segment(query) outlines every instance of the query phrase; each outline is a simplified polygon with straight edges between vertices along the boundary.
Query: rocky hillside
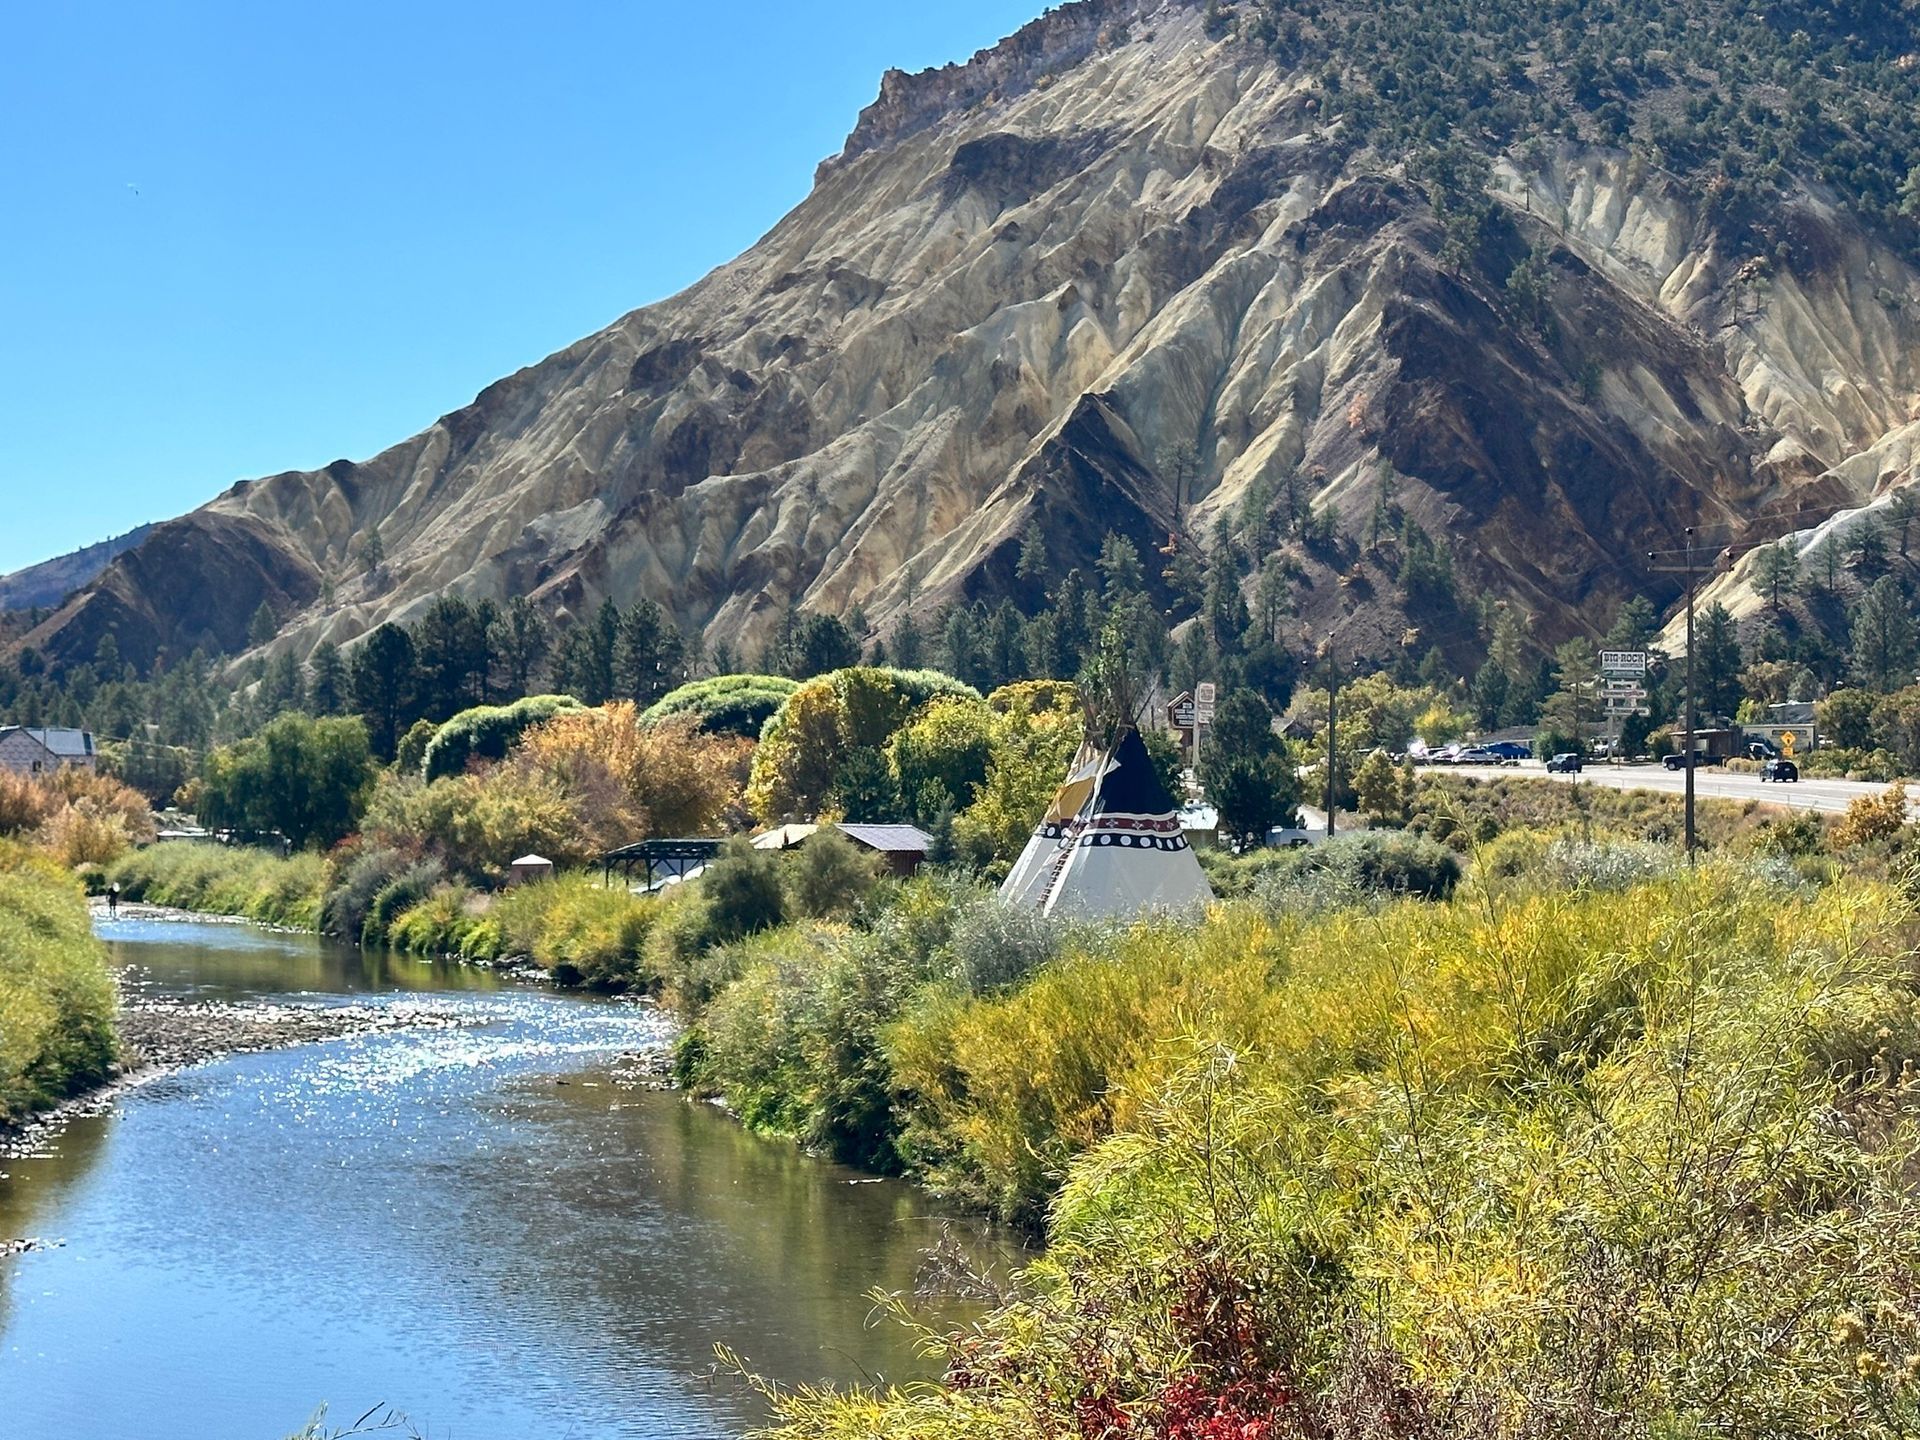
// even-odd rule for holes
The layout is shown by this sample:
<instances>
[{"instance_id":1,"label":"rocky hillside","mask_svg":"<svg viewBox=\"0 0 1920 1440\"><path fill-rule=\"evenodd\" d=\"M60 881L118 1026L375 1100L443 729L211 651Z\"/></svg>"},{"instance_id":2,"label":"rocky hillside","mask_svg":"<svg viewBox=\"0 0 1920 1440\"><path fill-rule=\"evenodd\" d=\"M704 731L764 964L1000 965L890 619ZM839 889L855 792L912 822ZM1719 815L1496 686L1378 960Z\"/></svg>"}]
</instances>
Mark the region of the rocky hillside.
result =
<instances>
[{"instance_id":1,"label":"rocky hillside","mask_svg":"<svg viewBox=\"0 0 1920 1440\"><path fill-rule=\"evenodd\" d=\"M95 580L115 558L141 543L154 527L143 525L123 534L0 577L0 611L21 611L58 605L75 591Z\"/></svg>"},{"instance_id":2,"label":"rocky hillside","mask_svg":"<svg viewBox=\"0 0 1920 1440\"><path fill-rule=\"evenodd\" d=\"M1671 602L1674 582L1643 563L1691 524L1724 541L1772 536L1879 498L1911 477L1920 420L1920 290L1891 182L1855 132L1898 154L1891 115L1916 58L1880 33L1913 21L1877 12L1875 92L1815 123L1798 112L1800 82L1840 85L1818 27L1803 65L1729 77L1730 56L1787 57L1806 35L1792 9L1582 5L1560 19L1504 2L1443 17L1450 0L1360 9L1087 0L1059 8L964 66L889 76L808 198L755 247L692 287L489 387L470 404L375 458L245 483L147 537L27 638L55 660L86 658L110 629L129 658L245 648L248 620L264 599L285 622L279 649L350 641L384 619L414 617L440 592L534 597L557 614L649 595L690 627L750 648L792 603L841 615L859 603L879 632L962 598L1004 593L1038 604L1013 561L1034 526L1054 567L1089 564L1108 530L1157 546L1176 530L1205 548L1227 536L1294 555L1300 636L1335 628L1361 646L1437 623L1393 585L1368 522L1387 505L1448 545L1459 591L1522 605L1540 642L1600 631L1631 592ZM1708 38L1706 61L1651 44L1663 26ZM1596 35L1625 47L1613 61L1578 48ZM1298 516L1335 522L1316 547Z\"/></svg>"}]
</instances>

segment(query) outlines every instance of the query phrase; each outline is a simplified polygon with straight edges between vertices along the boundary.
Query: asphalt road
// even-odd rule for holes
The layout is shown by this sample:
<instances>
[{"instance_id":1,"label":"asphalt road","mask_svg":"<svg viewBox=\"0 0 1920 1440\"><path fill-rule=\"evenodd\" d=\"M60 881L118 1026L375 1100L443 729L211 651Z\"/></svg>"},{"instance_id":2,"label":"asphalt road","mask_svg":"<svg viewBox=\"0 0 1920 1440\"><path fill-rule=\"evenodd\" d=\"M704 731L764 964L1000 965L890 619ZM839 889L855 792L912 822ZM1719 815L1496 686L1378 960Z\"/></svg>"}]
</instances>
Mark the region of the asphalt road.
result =
<instances>
[{"instance_id":1,"label":"asphalt road","mask_svg":"<svg viewBox=\"0 0 1920 1440\"><path fill-rule=\"evenodd\" d=\"M1762 782L1757 775L1732 773L1706 768L1695 771L1697 798L1755 800L1782 806L1843 813L1854 799L1864 795L1877 795L1889 788L1883 784L1829 779L1806 779L1790 783ZM1546 772L1542 761L1526 761L1517 766L1431 766L1423 773L1454 774L1481 779L1523 778L1561 783L1578 781L1624 790L1636 789L1677 794L1682 793L1686 774L1656 764L1615 765L1602 762L1591 765L1577 776Z\"/></svg>"}]
</instances>

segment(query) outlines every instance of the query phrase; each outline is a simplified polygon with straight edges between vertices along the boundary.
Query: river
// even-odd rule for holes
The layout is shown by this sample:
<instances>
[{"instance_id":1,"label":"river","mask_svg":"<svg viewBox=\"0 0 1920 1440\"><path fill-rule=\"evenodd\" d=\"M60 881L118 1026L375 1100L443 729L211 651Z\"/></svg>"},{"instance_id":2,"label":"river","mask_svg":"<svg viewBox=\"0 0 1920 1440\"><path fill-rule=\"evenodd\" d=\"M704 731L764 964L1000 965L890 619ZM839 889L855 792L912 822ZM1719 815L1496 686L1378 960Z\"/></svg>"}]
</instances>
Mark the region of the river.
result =
<instances>
[{"instance_id":1,"label":"river","mask_svg":"<svg viewBox=\"0 0 1920 1440\"><path fill-rule=\"evenodd\" d=\"M7 1440L279 1440L325 1403L340 1427L375 1405L393 1406L431 1440L734 1436L765 1419L763 1403L735 1379L711 1375L714 1343L725 1342L781 1383L919 1378L926 1370L899 1326L871 1324L870 1290L906 1291L948 1217L911 1186L864 1177L747 1134L714 1108L613 1083L612 1058L662 1041L668 1026L646 1005L555 993L476 970L377 956L246 927L118 920L99 927L133 987L158 996L424 1006L470 1023L396 1031L207 1063L132 1091L105 1114L71 1121L33 1154L0 1162L0 1237L42 1237L47 1246L0 1261L0 1435ZM1015 1252L981 1227L954 1219L964 1243L1004 1270Z\"/></svg>"}]
</instances>

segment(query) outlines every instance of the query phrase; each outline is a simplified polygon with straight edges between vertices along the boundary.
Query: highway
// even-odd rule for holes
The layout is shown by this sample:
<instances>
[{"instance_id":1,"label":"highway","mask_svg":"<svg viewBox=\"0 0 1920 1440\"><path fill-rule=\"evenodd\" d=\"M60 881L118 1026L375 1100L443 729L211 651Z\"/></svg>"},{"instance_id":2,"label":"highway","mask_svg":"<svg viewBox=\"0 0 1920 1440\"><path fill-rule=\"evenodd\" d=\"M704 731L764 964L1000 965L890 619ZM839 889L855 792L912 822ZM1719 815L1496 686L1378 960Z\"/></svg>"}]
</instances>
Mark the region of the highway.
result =
<instances>
[{"instance_id":1,"label":"highway","mask_svg":"<svg viewBox=\"0 0 1920 1440\"><path fill-rule=\"evenodd\" d=\"M1843 813L1856 797L1884 793L1887 785L1831 779L1806 779L1790 783L1762 782L1757 775L1729 773L1710 768L1696 770L1696 797L1724 800L1755 800L1780 806ZM1680 794L1684 790L1684 771L1669 771L1657 764L1591 764L1580 775L1547 774L1541 761L1525 761L1516 766L1425 766L1421 773L1440 775L1452 774L1484 780L1521 778L1563 783L1578 781L1618 789Z\"/></svg>"}]
</instances>

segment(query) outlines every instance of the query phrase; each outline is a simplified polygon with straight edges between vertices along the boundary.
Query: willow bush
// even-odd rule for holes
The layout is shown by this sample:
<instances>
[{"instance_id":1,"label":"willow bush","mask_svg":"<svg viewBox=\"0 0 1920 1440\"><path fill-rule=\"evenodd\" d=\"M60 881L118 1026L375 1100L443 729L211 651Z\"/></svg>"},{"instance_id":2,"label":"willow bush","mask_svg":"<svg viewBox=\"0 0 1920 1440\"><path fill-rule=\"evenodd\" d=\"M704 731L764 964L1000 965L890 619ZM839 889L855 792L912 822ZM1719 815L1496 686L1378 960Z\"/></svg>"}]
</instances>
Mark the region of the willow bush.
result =
<instances>
[{"instance_id":1,"label":"willow bush","mask_svg":"<svg viewBox=\"0 0 1920 1440\"><path fill-rule=\"evenodd\" d=\"M92 934L84 893L69 873L15 845L0 844L0 1126L8 1125L91 1084L106 1080L115 1056L114 995L104 947Z\"/></svg>"},{"instance_id":2,"label":"willow bush","mask_svg":"<svg viewBox=\"0 0 1920 1440\"><path fill-rule=\"evenodd\" d=\"M328 884L328 864L323 857L309 853L283 858L267 850L191 841L165 841L129 853L107 868L105 881L119 885L122 898L212 914L241 917L289 929L312 930L319 928L322 897Z\"/></svg>"},{"instance_id":3,"label":"willow bush","mask_svg":"<svg viewBox=\"0 0 1920 1440\"><path fill-rule=\"evenodd\" d=\"M1361 1437L1886 1436L1915 1433L1920 1379L1920 1099L1912 1067L1920 1052L1908 902L1895 887L1851 878L1818 890L1779 869L1726 859L1617 890L1503 892L1478 885L1447 905L1408 902L1294 923L1246 905L1221 906L1201 928L1142 923L1096 953L1062 955L1014 994L977 999L937 987L887 1033L894 1089L933 1179L1012 1213L1045 1213L1051 1248L1002 1307L968 1332L924 1337L946 1360L945 1384L906 1391L776 1394L779 1436Z\"/></svg>"}]
</instances>

